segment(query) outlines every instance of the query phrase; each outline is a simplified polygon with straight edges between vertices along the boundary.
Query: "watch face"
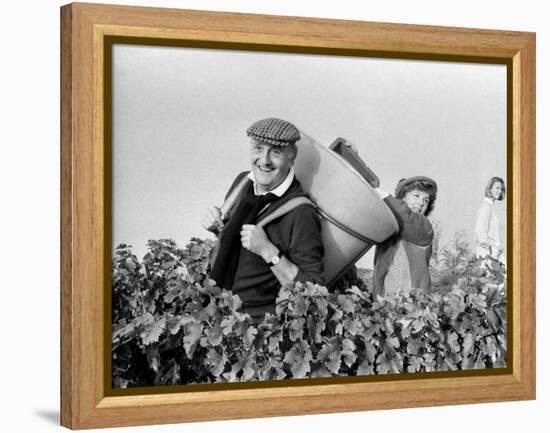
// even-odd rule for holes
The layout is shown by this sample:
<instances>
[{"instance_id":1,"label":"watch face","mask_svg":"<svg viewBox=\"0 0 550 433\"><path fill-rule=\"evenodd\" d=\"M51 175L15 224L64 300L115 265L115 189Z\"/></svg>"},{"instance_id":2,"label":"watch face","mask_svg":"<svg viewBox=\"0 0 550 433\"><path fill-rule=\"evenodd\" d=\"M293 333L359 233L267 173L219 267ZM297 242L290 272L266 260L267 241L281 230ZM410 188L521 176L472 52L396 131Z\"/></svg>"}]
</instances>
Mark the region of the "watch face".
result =
<instances>
[{"instance_id":1,"label":"watch face","mask_svg":"<svg viewBox=\"0 0 550 433\"><path fill-rule=\"evenodd\" d=\"M274 256L276 257L273 257L271 261L272 265L276 265L280 262L280 258L278 256Z\"/></svg>"}]
</instances>

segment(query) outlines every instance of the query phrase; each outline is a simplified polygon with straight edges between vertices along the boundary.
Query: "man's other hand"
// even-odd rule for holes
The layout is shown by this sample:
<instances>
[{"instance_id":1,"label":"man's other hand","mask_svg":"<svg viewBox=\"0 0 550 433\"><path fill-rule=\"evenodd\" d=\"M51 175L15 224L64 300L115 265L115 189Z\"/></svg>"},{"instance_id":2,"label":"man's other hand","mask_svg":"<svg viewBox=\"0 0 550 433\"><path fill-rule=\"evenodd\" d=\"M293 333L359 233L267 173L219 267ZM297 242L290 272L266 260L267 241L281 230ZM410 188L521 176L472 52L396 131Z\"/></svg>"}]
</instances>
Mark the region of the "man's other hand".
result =
<instances>
[{"instance_id":1,"label":"man's other hand","mask_svg":"<svg viewBox=\"0 0 550 433\"><path fill-rule=\"evenodd\" d=\"M223 227L221 216L221 212L219 208L214 206L206 211L201 220L201 224L203 228L217 235Z\"/></svg>"}]
</instances>

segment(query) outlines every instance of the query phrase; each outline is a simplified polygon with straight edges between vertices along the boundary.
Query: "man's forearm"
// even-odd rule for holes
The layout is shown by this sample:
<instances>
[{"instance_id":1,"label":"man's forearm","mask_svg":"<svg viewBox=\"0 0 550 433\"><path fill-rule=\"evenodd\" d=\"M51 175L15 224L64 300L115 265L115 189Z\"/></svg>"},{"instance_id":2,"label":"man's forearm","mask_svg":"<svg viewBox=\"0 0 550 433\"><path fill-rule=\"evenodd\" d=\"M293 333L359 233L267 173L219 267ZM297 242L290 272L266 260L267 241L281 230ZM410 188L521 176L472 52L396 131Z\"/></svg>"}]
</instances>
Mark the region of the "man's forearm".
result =
<instances>
[{"instance_id":1,"label":"man's forearm","mask_svg":"<svg viewBox=\"0 0 550 433\"><path fill-rule=\"evenodd\" d=\"M285 256L282 256L280 261L277 265L273 265L270 267L273 273L282 285L293 282L295 279L299 271L299 268Z\"/></svg>"},{"instance_id":2,"label":"man's forearm","mask_svg":"<svg viewBox=\"0 0 550 433\"><path fill-rule=\"evenodd\" d=\"M283 255L281 258L279 263L275 265L271 265L270 268L273 273L278 280L282 285L293 282L298 274L299 270L298 266L285 256ZM280 252L272 243L261 255L264 260L269 264L272 258L276 256Z\"/></svg>"}]
</instances>

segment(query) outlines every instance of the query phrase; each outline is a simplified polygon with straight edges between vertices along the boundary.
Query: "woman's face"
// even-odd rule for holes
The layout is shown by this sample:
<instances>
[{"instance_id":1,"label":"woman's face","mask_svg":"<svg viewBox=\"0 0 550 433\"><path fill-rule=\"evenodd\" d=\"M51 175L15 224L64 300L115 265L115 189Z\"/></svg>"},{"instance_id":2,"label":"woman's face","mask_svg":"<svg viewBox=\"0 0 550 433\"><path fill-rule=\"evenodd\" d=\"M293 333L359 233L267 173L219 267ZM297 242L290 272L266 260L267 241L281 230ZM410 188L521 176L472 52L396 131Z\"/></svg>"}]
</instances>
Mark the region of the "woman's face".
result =
<instances>
[{"instance_id":1,"label":"woman's face","mask_svg":"<svg viewBox=\"0 0 550 433\"><path fill-rule=\"evenodd\" d=\"M497 182L494 182L490 189L490 194L492 199L495 200L500 200L502 193L502 191L503 187L501 182L495 181Z\"/></svg>"},{"instance_id":2,"label":"woman's face","mask_svg":"<svg viewBox=\"0 0 550 433\"><path fill-rule=\"evenodd\" d=\"M415 189L406 193L403 199L410 209L414 211L423 215L426 213L428 206L430 202L430 198L429 193Z\"/></svg>"}]
</instances>

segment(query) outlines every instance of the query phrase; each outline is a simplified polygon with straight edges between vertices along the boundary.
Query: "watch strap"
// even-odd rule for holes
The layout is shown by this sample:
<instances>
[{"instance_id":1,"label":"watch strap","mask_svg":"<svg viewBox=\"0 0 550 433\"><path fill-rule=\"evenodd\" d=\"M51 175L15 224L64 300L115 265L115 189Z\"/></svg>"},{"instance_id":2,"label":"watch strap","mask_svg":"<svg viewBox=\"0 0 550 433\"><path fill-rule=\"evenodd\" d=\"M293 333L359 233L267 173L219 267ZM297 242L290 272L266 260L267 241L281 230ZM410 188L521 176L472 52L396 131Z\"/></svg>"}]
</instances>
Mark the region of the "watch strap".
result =
<instances>
[{"instance_id":1,"label":"watch strap","mask_svg":"<svg viewBox=\"0 0 550 433\"><path fill-rule=\"evenodd\" d=\"M271 267L279 263L281 258L282 258L283 254L281 250L279 250L277 255L272 258L269 262L268 265Z\"/></svg>"}]
</instances>

